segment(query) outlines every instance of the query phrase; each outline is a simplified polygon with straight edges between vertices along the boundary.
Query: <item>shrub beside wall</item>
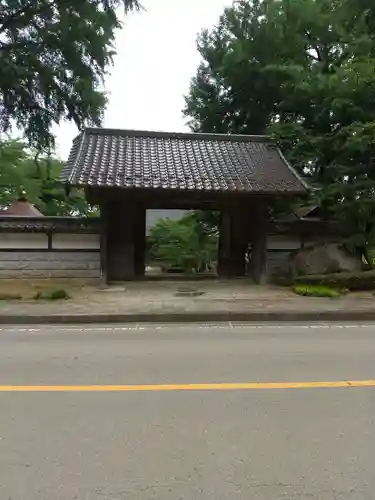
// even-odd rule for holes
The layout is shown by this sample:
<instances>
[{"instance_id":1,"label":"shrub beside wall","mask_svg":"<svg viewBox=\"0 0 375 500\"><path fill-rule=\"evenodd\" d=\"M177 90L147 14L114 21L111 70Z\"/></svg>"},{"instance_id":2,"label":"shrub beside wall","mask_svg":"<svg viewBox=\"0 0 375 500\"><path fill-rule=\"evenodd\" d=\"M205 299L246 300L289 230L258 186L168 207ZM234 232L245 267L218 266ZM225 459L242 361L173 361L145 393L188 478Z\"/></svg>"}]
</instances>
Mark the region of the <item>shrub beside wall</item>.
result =
<instances>
[{"instance_id":1,"label":"shrub beside wall","mask_svg":"<svg viewBox=\"0 0 375 500\"><path fill-rule=\"evenodd\" d=\"M294 279L296 284L315 285L320 285L340 289L346 289L352 291L362 291L375 290L375 270L370 270L357 273L339 273L323 275L317 275L301 276Z\"/></svg>"}]
</instances>

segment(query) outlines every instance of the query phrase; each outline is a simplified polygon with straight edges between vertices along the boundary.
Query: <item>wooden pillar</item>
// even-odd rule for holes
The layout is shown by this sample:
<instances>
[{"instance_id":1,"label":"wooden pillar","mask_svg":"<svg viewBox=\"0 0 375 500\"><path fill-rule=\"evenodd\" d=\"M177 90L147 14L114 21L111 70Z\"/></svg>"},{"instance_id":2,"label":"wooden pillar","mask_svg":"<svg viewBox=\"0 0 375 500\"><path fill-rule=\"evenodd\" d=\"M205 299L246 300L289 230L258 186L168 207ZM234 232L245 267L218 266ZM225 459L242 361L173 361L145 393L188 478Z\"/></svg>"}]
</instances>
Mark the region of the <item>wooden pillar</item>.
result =
<instances>
[{"instance_id":1,"label":"wooden pillar","mask_svg":"<svg viewBox=\"0 0 375 500\"><path fill-rule=\"evenodd\" d=\"M101 280L105 285L108 281L107 274L107 236L108 220L109 214L108 205L103 202L100 206L100 216L101 220L100 237L100 264Z\"/></svg>"},{"instance_id":2,"label":"wooden pillar","mask_svg":"<svg viewBox=\"0 0 375 500\"><path fill-rule=\"evenodd\" d=\"M252 209L251 240L251 274L253 279L256 284L265 284L267 281L267 244L268 222L268 207L264 204L259 204Z\"/></svg>"},{"instance_id":3,"label":"wooden pillar","mask_svg":"<svg viewBox=\"0 0 375 500\"><path fill-rule=\"evenodd\" d=\"M238 204L235 206L223 207L220 218L218 267L217 271L219 276L224 278L241 277L245 276L246 272L246 263L245 258L248 240L246 230L247 208Z\"/></svg>"},{"instance_id":4,"label":"wooden pillar","mask_svg":"<svg viewBox=\"0 0 375 500\"><path fill-rule=\"evenodd\" d=\"M134 254L133 219L134 215L133 204L124 202L111 202L107 228L107 278L109 282L118 281L126 281L135 277Z\"/></svg>"},{"instance_id":5,"label":"wooden pillar","mask_svg":"<svg viewBox=\"0 0 375 500\"><path fill-rule=\"evenodd\" d=\"M118 282L130 280L144 276L145 226L145 210L133 202L129 201L116 201L104 204L101 208L101 214L103 222L103 231L101 245L101 256L103 273L107 282Z\"/></svg>"},{"instance_id":6,"label":"wooden pillar","mask_svg":"<svg viewBox=\"0 0 375 500\"><path fill-rule=\"evenodd\" d=\"M143 206L137 205L135 207L133 224L134 222L134 257L135 261L134 265L135 275L136 278L143 278L145 274L145 262L146 240L146 210Z\"/></svg>"}]
</instances>

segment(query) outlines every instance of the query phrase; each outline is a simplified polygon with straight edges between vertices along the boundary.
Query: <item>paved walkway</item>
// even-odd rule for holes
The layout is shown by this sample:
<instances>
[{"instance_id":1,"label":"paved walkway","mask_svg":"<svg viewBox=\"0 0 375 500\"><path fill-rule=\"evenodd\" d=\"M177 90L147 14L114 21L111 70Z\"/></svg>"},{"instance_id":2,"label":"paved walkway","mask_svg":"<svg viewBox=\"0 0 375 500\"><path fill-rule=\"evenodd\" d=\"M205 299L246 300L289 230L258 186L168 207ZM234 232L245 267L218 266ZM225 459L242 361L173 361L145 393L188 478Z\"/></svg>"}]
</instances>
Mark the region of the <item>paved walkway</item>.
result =
<instances>
[{"instance_id":1,"label":"paved walkway","mask_svg":"<svg viewBox=\"0 0 375 500\"><path fill-rule=\"evenodd\" d=\"M353 294L336 299L298 297L288 289L269 286L258 287L243 281L234 282L216 281L204 282L153 281L132 283L125 285L100 289L92 287L87 287L75 292L71 300L54 302L33 300L18 302L0 302L0 321L5 324L10 317L40 317L77 316L77 322L80 316L93 317L93 321L117 316L117 321L136 320L141 321L143 316L147 319L167 317L176 318L180 315L182 320L187 320L189 315L208 320L222 319L233 314L233 318L246 319L247 316L267 320L267 314L276 318L278 314L300 315L305 314L307 318L321 314L355 314L360 320L361 314L375 320L375 297L370 293ZM177 296L186 289L204 292L198 296Z\"/></svg>"}]
</instances>

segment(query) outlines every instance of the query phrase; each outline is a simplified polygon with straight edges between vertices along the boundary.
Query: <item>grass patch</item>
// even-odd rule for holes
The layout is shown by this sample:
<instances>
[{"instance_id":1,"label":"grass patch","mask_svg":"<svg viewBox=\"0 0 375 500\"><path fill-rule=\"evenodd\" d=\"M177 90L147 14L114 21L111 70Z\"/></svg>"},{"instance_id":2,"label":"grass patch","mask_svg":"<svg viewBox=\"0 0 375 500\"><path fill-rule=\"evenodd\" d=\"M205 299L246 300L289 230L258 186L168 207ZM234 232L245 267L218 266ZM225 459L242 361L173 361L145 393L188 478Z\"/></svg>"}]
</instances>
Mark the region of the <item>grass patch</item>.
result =
<instances>
[{"instance_id":1,"label":"grass patch","mask_svg":"<svg viewBox=\"0 0 375 500\"><path fill-rule=\"evenodd\" d=\"M52 300L50 301L59 300L67 300L71 298L67 291L66 290L61 288L62 289L49 290L39 291L34 295L34 299L37 300Z\"/></svg>"},{"instance_id":2,"label":"grass patch","mask_svg":"<svg viewBox=\"0 0 375 500\"><path fill-rule=\"evenodd\" d=\"M0 300L2 301L17 300L21 300L22 298L23 297L19 294L13 293L0 293Z\"/></svg>"},{"instance_id":3,"label":"grass patch","mask_svg":"<svg viewBox=\"0 0 375 500\"><path fill-rule=\"evenodd\" d=\"M293 292L301 296L311 297L332 298L337 298L341 296L345 293L345 290L341 290L321 285L311 285L297 284L292 287Z\"/></svg>"},{"instance_id":4,"label":"grass patch","mask_svg":"<svg viewBox=\"0 0 375 500\"><path fill-rule=\"evenodd\" d=\"M338 273L323 275L316 275L300 276L295 279L295 285L305 285L322 286L337 289L346 289L352 291L364 291L375 290L375 270L371 270L355 273Z\"/></svg>"},{"instance_id":5,"label":"grass patch","mask_svg":"<svg viewBox=\"0 0 375 500\"><path fill-rule=\"evenodd\" d=\"M62 289L66 290L69 295L73 297L77 295L82 295L85 291L96 287L97 280L93 279L84 279L50 278L34 278L10 279L0 278L0 294L3 295L13 294L21 296L23 300L27 300L34 299L36 294L39 292L43 294L52 290Z\"/></svg>"}]
</instances>

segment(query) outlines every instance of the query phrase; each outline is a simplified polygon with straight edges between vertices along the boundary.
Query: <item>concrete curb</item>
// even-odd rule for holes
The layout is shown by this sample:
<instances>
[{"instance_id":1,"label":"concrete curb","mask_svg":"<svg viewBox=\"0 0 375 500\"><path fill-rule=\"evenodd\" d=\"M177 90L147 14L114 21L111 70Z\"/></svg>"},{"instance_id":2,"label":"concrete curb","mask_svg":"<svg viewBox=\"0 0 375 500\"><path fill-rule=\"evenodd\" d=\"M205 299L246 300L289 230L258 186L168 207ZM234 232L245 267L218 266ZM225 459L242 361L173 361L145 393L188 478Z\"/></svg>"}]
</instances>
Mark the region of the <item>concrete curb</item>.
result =
<instances>
[{"instance_id":1,"label":"concrete curb","mask_svg":"<svg viewBox=\"0 0 375 500\"><path fill-rule=\"evenodd\" d=\"M0 324L7 325L64 324L90 324L133 323L204 323L227 322L256 322L260 323L277 322L358 322L375 321L375 310L366 311L352 310L339 310L335 311L265 311L243 312L203 312L151 313L107 314L65 314L43 315L0 315Z\"/></svg>"}]
</instances>

